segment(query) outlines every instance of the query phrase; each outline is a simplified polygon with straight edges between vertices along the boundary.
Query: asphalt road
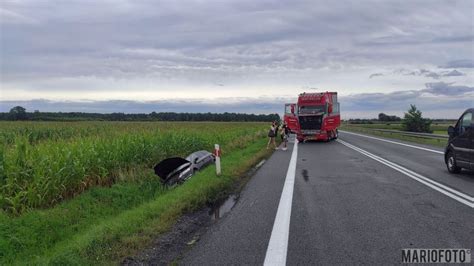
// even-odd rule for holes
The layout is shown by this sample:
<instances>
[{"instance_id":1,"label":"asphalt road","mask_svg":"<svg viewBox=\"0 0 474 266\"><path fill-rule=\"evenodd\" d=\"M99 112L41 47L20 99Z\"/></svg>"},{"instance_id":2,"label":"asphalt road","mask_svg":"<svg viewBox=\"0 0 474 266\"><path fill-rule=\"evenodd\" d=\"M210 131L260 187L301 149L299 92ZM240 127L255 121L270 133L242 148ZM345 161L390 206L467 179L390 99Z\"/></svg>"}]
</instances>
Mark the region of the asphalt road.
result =
<instances>
[{"instance_id":1,"label":"asphalt road","mask_svg":"<svg viewBox=\"0 0 474 266\"><path fill-rule=\"evenodd\" d=\"M474 248L474 206L472 200L474 193L474 174L470 172L454 175L447 173L441 149L415 144L411 147L348 133L340 133L339 140L327 143L299 143L297 148L295 169L291 168L290 160L294 146L290 143L288 151L276 151L248 183L232 211L208 230L194 247L188 251L180 262L184 265L254 265L283 263L290 265L327 264L360 264L401 263L401 248ZM288 225L283 217L288 214Z\"/></svg>"}]
</instances>

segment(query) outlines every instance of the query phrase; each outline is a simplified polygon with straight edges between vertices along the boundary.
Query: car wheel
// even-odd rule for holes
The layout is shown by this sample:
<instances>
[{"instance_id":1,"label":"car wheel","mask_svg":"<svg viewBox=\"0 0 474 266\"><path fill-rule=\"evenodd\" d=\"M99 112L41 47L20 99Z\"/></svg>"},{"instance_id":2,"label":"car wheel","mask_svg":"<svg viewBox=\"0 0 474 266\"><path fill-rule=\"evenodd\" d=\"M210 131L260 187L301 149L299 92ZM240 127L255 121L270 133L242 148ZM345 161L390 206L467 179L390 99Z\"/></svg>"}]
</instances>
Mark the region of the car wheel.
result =
<instances>
[{"instance_id":1,"label":"car wheel","mask_svg":"<svg viewBox=\"0 0 474 266\"><path fill-rule=\"evenodd\" d=\"M446 162L447 168L450 173L460 173L461 169L461 168L456 165L456 161L453 152L449 152L447 156Z\"/></svg>"}]
</instances>

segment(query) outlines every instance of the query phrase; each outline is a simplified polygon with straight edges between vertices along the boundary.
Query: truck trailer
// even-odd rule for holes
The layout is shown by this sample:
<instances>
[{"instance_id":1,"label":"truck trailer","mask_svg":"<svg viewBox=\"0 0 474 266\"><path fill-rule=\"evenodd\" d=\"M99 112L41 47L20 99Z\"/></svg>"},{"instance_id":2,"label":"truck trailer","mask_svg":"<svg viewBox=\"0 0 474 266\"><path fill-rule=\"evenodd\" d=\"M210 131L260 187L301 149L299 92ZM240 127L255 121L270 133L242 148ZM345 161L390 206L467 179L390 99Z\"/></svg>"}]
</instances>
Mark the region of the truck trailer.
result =
<instances>
[{"instance_id":1,"label":"truck trailer","mask_svg":"<svg viewBox=\"0 0 474 266\"><path fill-rule=\"evenodd\" d=\"M288 127L291 133L297 134L300 128L297 115L297 104L295 103L288 103L284 105L286 106L285 107L284 122Z\"/></svg>"}]
</instances>

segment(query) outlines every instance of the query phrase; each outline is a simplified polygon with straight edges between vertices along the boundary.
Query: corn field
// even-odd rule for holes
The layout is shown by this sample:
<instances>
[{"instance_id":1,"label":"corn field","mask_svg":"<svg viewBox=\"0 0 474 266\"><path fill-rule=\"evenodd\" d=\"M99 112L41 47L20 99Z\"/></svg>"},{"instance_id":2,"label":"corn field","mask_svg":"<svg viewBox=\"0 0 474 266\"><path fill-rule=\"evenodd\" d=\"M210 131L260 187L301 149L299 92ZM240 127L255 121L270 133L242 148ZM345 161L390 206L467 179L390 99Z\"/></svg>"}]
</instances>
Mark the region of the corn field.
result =
<instances>
[{"instance_id":1,"label":"corn field","mask_svg":"<svg viewBox=\"0 0 474 266\"><path fill-rule=\"evenodd\" d=\"M0 208L15 215L31 208L48 207L57 203L64 199L73 197L91 186L102 185L110 185L115 182L131 169L151 169L158 161L171 156L183 156L200 149L212 150L215 143L220 143L224 154L234 149L241 148L258 138L265 137L264 123L229 123L207 122L198 123L172 122L0 122Z\"/></svg>"}]
</instances>

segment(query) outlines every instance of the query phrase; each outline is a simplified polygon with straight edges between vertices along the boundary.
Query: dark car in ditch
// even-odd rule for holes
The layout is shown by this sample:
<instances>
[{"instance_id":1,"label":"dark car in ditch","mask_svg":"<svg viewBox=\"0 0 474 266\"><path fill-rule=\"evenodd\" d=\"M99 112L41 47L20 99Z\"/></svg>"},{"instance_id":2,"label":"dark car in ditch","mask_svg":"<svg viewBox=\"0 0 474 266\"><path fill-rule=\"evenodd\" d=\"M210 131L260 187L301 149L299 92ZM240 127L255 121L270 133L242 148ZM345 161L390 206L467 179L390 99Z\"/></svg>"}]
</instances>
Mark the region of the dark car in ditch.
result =
<instances>
[{"instance_id":1,"label":"dark car in ditch","mask_svg":"<svg viewBox=\"0 0 474 266\"><path fill-rule=\"evenodd\" d=\"M459 173L462 168L474 170L474 122L473 118L474 114L474 108L467 109L458 120L455 126L450 126L448 129L449 139L447 147L445 149L445 162L450 173Z\"/></svg>"},{"instance_id":2,"label":"dark car in ditch","mask_svg":"<svg viewBox=\"0 0 474 266\"><path fill-rule=\"evenodd\" d=\"M154 170L155 174L159 176L163 184L172 185L183 182L190 178L195 172L202 169L208 165L213 163L215 159L213 154L207 151L203 150L202 151L198 151L191 154L185 158L177 157L173 157L165 159L155 165Z\"/></svg>"}]
</instances>

